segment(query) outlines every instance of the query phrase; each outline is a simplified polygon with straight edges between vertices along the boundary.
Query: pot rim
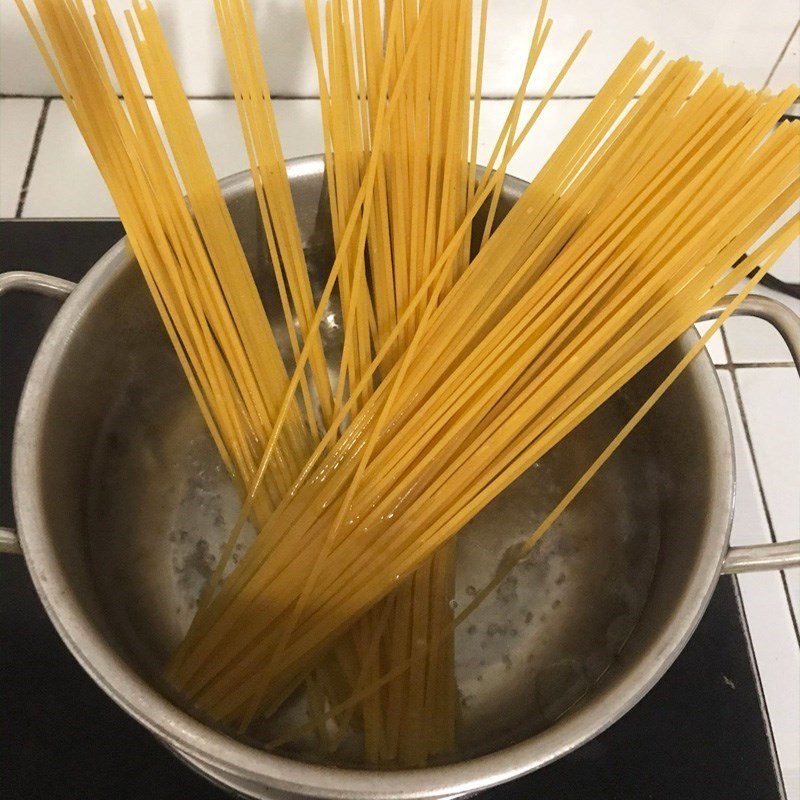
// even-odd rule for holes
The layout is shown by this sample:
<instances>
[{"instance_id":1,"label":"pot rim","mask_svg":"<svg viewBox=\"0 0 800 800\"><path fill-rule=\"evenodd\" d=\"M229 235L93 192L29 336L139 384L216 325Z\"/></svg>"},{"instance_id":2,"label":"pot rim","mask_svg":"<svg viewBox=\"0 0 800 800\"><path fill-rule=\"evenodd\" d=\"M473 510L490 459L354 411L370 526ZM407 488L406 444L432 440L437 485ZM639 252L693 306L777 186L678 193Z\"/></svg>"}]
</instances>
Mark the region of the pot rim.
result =
<instances>
[{"instance_id":1,"label":"pot rim","mask_svg":"<svg viewBox=\"0 0 800 800\"><path fill-rule=\"evenodd\" d=\"M54 545L46 530L37 442L41 441L51 390L69 341L104 289L130 266L133 256L124 237L96 262L63 305L41 343L25 384L16 421L12 459L13 498L22 549L37 591L52 622L74 656L98 685L119 705L152 732L193 759L235 776L286 791L341 799L407 800L426 797L445 797L489 788L541 767L579 747L614 723L648 692L680 653L704 612L716 584L731 529L734 496L733 441L727 406L724 417L709 419L715 434L709 437L712 459L732 465L730 471L714 470L710 477L710 505L714 517L679 605L651 649L657 658L640 660L600 702L587 702L537 735L495 752L452 764L409 770L361 770L308 764L246 745L212 729L169 701L143 679L114 650L83 610L60 567ZM286 161L290 179L323 172L322 157L310 156ZM248 172L241 172L220 181L225 196L238 195L253 186ZM721 386L708 356L701 353L709 377L702 390L721 393ZM515 178L506 178L508 191L518 195L527 184Z\"/></svg>"}]
</instances>

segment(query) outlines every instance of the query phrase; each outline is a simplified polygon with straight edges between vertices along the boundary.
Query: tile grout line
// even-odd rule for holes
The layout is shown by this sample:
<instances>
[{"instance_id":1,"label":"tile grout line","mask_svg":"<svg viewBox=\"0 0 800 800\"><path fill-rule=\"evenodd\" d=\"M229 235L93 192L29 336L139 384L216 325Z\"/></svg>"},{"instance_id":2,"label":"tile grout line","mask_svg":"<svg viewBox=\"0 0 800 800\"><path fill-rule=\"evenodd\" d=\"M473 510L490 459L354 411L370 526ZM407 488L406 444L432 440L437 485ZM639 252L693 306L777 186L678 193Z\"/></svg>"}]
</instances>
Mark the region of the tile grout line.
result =
<instances>
[{"instance_id":1,"label":"tile grout line","mask_svg":"<svg viewBox=\"0 0 800 800\"><path fill-rule=\"evenodd\" d=\"M800 626L798 626L798 620L795 613L794 606L791 601L791 596L788 583L788 580L785 569L780 570L780 574L784 590L789 607L789 613L792 621L796 636L798 640L798 644L800 645Z\"/></svg>"},{"instance_id":2,"label":"tile grout line","mask_svg":"<svg viewBox=\"0 0 800 800\"><path fill-rule=\"evenodd\" d=\"M62 95L56 94L0 93L0 99L27 99L62 100ZM319 100L319 95L284 94L274 93L270 96L272 100L283 101ZM187 100L235 100L234 96L230 94L196 94L187 96ZM564 95L554 95L550 100L592 100L596 94L566 94ZM515 99L515 95L497 94L499 95L482 95L482 102L489 101L511 101ZM523 100L541 100L545 98L543 94L524 95ZM145 99L153 99L151 94L146 94Z\"/></svg>"},{"instance_id":3,"label":"tile grout line","mask_svg":"<svg viewBox=\"0 0 800 800\"><path fill-rule=\"evenodd\" d=\"M800 20L799 18L791 32L778 56L769 73L762 87L762 90L768 86L785 55L793 38L800 28Z\"/></svg>"},{"instance_id":4,"label":"tile grout line","mask_svg":"<svg viewBox=\"0 0 800 800\"><path fill-rule=\"evenodd\" d=\"M724 325L720 327L720 334L726 359L726 363L729 365L733 364L732 352L729 344L726 329Z\"/></svg>"},{"instance_id":5,"label":"tile grout line","mask_svg":"<svg viewBox=\"0 0 800 800\"><path fill-rule=\"evenodd\" d=\"M44 98L42 107L34 134L32 145L21 188L15 214L15 218L20 219L22 215L36 159L43 134L51 102L51 98Z\"/></svg>"},{"instance_id":6,"label":"tile grout line","mask_svg":"<svg viewBox=\"0 0 800 800\"><path fill-rule=\"evenodd\" d=\"M781 800L786 800L786 791L782 768L778 754L771 718L753 642L743 598L741 592L738 576L731 576L740 617L743 625L747 646L749 660L757 682L758 690L758 699L763 718L766 724L773 766L776 771L780 786L781 794Z\"/></svg>"},{"instance_id":7,"label":"tile grout line","mask_svg":"<svg viewBox=\"0 0 800 800\"><path fill-rule=\"evenodd\" d=\"M730 372L735 396L750 456L752 462L760 499L765 516L770 537L773 543L778 543L771 514L767 504L766 496L760 471L756 458L752 437L746 417L743 402L735 368L731 367ZM800 630L788 586L785 570L779 570L788 609L798 646L800 648Z\"/></svg>"},{"instance_id":8,"label":"tile grout line","mask_svg":"<svg viewBox=\"0 0 800 800\"><path fill-rule=\"evenodd\" d=\"M752 362L736 362L732 361L725 364L717 364L717 368L725 370L743 368L753 369L768 368L781 368L794 369L794 363L789 361L774 361Z\"/></svg>"},{"instance_id":9,"label":"tile grout line","mask_svg":"<svg viewBox=\"0 0 800 800\"><path fill-rule=\"evenodd\" d=\"M716 370L723 371L730 371L743 368L750 369L771 368L790 369L794 370L795 366L793 362L781 361L765 361L763 362L744 362L722 363L714 364Z\"/></svg>"}]
</instances>

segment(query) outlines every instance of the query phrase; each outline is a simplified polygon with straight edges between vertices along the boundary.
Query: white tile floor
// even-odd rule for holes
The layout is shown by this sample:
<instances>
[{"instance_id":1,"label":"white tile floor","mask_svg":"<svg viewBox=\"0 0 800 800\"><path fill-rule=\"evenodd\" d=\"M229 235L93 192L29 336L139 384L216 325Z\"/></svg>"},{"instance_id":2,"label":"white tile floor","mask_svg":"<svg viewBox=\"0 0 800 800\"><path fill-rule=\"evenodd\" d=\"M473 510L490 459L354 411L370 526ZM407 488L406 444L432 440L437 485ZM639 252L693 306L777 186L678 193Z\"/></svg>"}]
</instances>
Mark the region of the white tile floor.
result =
<instances>
[{"instance_id":1,"label":"white tile floor","mask_svg":"<svg viewBox=\"0 0 800 800\"><path fill-rule=\"evenodd\" d=\"M611 57L638 32L657 38L659 46L693 55L721 67L729 76L760 87L768 78L772 89L800 79L800 38L797 0L772 0L768 10L756 2L735 3L713 0L699 4L690 0L613 0L604 4L580 0L570 4L552 2L558 24L553 35L553 50L558 54L583 26L595 26L594 41L582 65L562 88L563 94L591 94L606 69L603 52ZM727 322L724 337L717 335L709 346L729 406L735 438L738 488L732 540L735 545L797 538L800 524L800 383L784 343L765 322L738 318ZM24 193L21 217L115 217L114 207L61 99L1 97L0 102L0 216L13 217ZM739 581L788 800L800 800L800 570L742 576ZM158 5L175 13L166 16L172 35L192 36L192 48L182 47L182 65L191 70L190 92L204 95L228 92L208 31L209 20L201 15L190 20L179 0L162 0ZM45 95L53 92L14 16L4 13L11 0L0 0L0 67L2 92ZM498 97L509 92L518 69L520 36L527 33L529 14L518 0L494 0L496 23L493 52L489 54L487 93ZM247 167L234 106L231 100L194 99L192 103L217 173L222 176ZM510 173L529 179L585 106L586 100L561 98L552 103L512 163ZM316 100L297 99L276 101L279 128L287 157L320 151L322 137ZM290 34L269 32L273 90L294 95L314 93L307 48L289 49ZM510 103L498 98L483 103L480 155L484 160ZM298 27L290 0L264 0L256 4L261 19L269 13ZM800 282L800 244L785 254L775 272L785 280ZM763 290L800 312L800 302ZM31 158L36 127L42 128L38 152ZM198 48L209 57L188 59Z\"/></svg>"}]
</instances>

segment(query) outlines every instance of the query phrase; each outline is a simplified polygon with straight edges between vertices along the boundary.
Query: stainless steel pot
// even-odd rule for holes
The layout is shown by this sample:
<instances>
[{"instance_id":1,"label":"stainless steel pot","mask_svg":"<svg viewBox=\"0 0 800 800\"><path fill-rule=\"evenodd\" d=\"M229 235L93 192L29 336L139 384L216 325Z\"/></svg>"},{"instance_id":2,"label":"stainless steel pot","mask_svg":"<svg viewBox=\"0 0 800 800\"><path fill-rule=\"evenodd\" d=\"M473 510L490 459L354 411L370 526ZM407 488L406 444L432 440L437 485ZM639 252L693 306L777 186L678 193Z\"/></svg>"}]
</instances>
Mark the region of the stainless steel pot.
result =
<instances>
[{"instance_id":1,"label":"stainless steel pot","mask_svg":"<svg viewBox=\"0 0 800 800\"><path fill-rule=\"evenodd\" d=\"M236 500L207 436L125 240L105 254L78 285L31 272L0 275L0 292L27 290L67 298L38 351L27 381L16 424L12 474L18 533L2 531L2 549L23 552L41 599L62 638L87 671L117 703L211 780L253 797L420 798L457 796L503 782L555 760L601 732L637 702L672 663L699 621L721 571L775 568L800 563L800 542L728 549L734 493L733 447L727 411L713 367L705 354L695 361L533 553L457 635L461 722L459 749L448 763L413 771L374 771L358 768L346 753L324 763L304 741L276 754L208 727L181 707L159 680L164 659L184 631L216 548L236 513ZM503 553L542 518L671 365L697 340L691 330L472 522L459 538L459 603L492 576ZM291 161L289 173L315 287L319 289L333 259L321 158ZM279 329L281 320L249 176L240 174L223 181L224 191L271 318ZM739 310L768 320L777 328L800 364L800 321L783 306L763 298L751 298ZM516 200L525 184L507 179L501 212ZM338 334L338 308L332 306L324 335L333 341Z\"/></svg>"}]
</instances>

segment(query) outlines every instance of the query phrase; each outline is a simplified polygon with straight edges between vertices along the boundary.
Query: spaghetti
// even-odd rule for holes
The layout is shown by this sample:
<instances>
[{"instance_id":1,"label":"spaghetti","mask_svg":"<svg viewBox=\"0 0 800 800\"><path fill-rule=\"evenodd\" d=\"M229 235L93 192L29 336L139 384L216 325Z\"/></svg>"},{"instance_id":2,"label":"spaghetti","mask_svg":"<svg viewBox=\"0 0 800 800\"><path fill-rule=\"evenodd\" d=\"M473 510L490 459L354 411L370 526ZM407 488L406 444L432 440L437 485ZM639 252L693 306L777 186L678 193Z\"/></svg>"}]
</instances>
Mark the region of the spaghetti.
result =
<instances>
[{"instance_id":1,"label":"spaghetti","mask_svg":"<svg viewBox=\"0 0 800 800\"><path fill-rule=\"evenodd\" d=\"M475 14L470 0L337 0L305 3L319 89L334 258L328 281L318 297L312 291L252 12L245 0L213 0L294 367L288 373L151 3L125 13L165 133L162 138L106 0L94 1L94 23L80 0L34 0L44 35L22 1L16 1L111 191L151 294L211 435L244 501L185 640L168 664L167 677L199 713L242 732L305 685L310 723L323 751L332 752L355 729L369 763L419 767L454 748L456 731L453 630L532 547L800 231L798 216L770 232L800 195L799 123L777 123L799 92L794 86L775 96L730 85L686 57L666 63L646 40L636 41L511 210L500 214L501 187L510 161L537 122L588 39L583 36L525 121L522 103L552 28L541 4L521 80L483 175L476 168L489 2ZM716 324L679 364L470 607L453 619L454 540L461 528L757 267L756 271ZM330 374L319 326L335 296L341 305L343 338L336 374ZM229 559L248 518L258 528L255 540L235 567Z\"/></svg>"}]
</instances>

